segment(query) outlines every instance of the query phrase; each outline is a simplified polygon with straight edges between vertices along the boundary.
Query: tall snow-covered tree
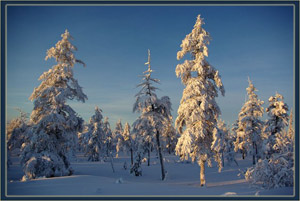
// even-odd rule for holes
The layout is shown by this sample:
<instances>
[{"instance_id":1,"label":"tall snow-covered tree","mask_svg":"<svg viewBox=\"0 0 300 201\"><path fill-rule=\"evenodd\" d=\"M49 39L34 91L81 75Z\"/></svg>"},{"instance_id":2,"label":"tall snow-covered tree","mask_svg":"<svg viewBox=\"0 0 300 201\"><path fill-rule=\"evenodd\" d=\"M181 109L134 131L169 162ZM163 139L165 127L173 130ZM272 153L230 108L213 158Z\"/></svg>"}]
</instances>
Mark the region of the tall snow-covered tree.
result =
<instances>
[{"instance_id":1,"label":"tall snow-covered tree","mask_svg":"<svg viewBox=\"0 0 300 201\"><path fill-rule=\"evenodd\" d=\"M105 137L105 133L103 129L103 121L102 110L98 107L96 105L95 109L95 113L90 119L88 126L88 131L85 135L87 139L86 154L84 155L88 156L88 160L93 161L98 161L104 156L103 152L105 149L104 139Z\"/></svg>"},{"instance_id":2,"label":"tall snow-covered tree","mask_svg":"<svg viewBox=\"0 0 300 201\"><path fill-rule=\"evenodd\" d=\"M75 100L83 102L88 98L83 92L81 87L73 75L73 67L78 63L85 64L81 61L76 59L73 51L77 50L75 46L71 44L70 39L73 39L67 30L61 35L62 40L58 41L54 47L50 48L47 52L46 60L53 58L58 62L49 70L41 75L39 79L42 81L39 87L35 88L30 98L31 101L34 101L34 107L30 119L31 128L28 141L24 146L22 154L22 159L23 169L25 174L24 179L31 179L42 176L50 177L53 176L71 175L73 171L70 165L67 155L74 145L74 140L78 131L82 129L82 125L83 121L69 105L66 104L67 100Z\"/></svg>"},{"instance_id":3,"label":"tall snow-covered tree","mask_svg":"<svg viewBox=\"0 0 300 201\"><path fill-rule=\"evenodd\" d=\"M218 95L219 90L223 96L225 92L219 73L206 59L208 55L208 45L210 41L210 34L202 27L204 23L203 19L198 15L196 22L192 31L184 39L180 47L182 48L177 54L177 59L179 60L183 58L187 53L191 53L192 60L185 60L184 63L176 65L176 75L181 77L182 83L185 87L178 111L178 116L176 119L175 125L178 131L181 135L176 146L176 152L182 160L187 160L190 156L193 162L196 160L200 166L200 176L201 186L205 185L205 164L213 155L211 148L213 140L213 133L216 127L218 117L221 112L215 100Z\"/></svg>"},{"instance_id":4,"label":"tall snow-covered tree","mask_svg":"<svg viewBox=\"0 0 300 201\"><path fill-rule=\"evenodd\" d=\"M269 97L269 105L266 109L266 113L267 112L269 117L266 122L265 125L264 131L265 139L263 143L264 147L264 152L266 156L266 157L270 157L276 150L275 151L274 146L276 142L276 134L279 133L279 135L288 124L288 115L287 113L289 109L287 104L283 102L283 96L277 93L275 94L277 95Z\"/></svg>"},{"instance_id":5,"label":"tall snow-covered tree","mask_svg":"<svg viewBox=\"0 0 300 201\"><path fill-rule=\"evenodd\" d=\"M122 135L119 139L117 145L117 150L122 150L124 152L130 152L131 156L131 165L133 165L133 147L132 138L130 134L130 126L127 121L126 123Z\"/></svg>"},{"instance_id":6,"label":"tall snow-covered tree","mask_svg":"<svg viewBox=\"0 0 300 201\"><path fill-rule=\"evenodd\" d=\"M244 154L247 153L252 154L253 160L253 165L257 161L261 151L262 142L262 138L261 134L263 125L263 123L260 119L263 115L265 109L261 106L265 103L257 98L259 97L255 93L257 90L252 83L250 79L248 79L249 85L247 89L248 99L245 103L241 110L239 114L239 121L236 140L235 144L235 148L236 152L239 148Z\"/></svg>"},{"instance_id":7,"label":"tall snow-covered tree","mask_svg":"<svg viewBox=\"0 0 300 201\"><path fill-rule=\"evenodd\" d=\"M150 60L150 50L148 50L148 61L144 64L148 66L148 70L144 72L143 81L138 86L143 87L140 91L136 96L136 101L133 108L133 112L141 112L140 117L134 122L133 127L133 132L137 133L136 136L136 141L138 141L138 147L137 154L145 154L145 152L148 152L148 166L150 163L150 152L151 146L153 146L155 141L159 157L161 166L162 180L166 179L165 178L165 171L163 161L162 151L161 144L161 135L166 127L169 121L170 114L171 108L171 103L169 97L165 96L160 99L158 99L155 93L156 87L153 86L153 83L159 83L159 80L151 77L152 70ZM139 159L142 157L138 156L135 158ZM139 167L138 165L134 165L134 167Z\"/></svg>"},{"instance_id":8,"label":"tall snow-covered tree","mask_svg":"<svg viewBox=\"0 0 300 201\"><path fill-rule=\"evenodd\" d=\"M148 118L148 112L154 110L154 106L157 101L157 96L155 92L157 88L153 86L155 83L159 83L159 80L151 77L152 72L150 60L151 58L150 54L150 50L148 50L148 61L144 64L148 66L148 70L144 72L143 78L141 83L136 86L142 88L136 95L136 101L133 107L133 112L137 112L142 114L138 118L133 124L133 132L136 133L136 138L142 146L138 146L138 148L143 148L137 153L141 152L144 155L146 152L148 155L147 161L149 167L150 163L150 154L152 149L155 145L154 127L152 126L150 121Z\"/></svg>"}]
</instances>

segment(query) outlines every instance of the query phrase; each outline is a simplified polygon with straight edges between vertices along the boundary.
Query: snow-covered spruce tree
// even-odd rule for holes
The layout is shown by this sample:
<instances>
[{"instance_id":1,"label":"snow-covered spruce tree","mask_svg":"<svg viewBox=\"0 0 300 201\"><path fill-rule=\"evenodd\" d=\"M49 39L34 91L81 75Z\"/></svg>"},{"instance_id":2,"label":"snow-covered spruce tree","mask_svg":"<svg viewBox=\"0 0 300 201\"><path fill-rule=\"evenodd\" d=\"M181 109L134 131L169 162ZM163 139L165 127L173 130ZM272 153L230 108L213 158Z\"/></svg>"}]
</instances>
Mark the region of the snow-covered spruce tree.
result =
<instances>
[{"instance_id":1,"label":"snow-covered spruce tree","mask_svg":"<svg viewBox=\"0 0 300 201\"><path fill-rule=\"evenodd\" d=\"M250 79L248 79L249 85L247 89L248 99L243 106L239 114L239 121L237 134L236 143L235 141L236 150L240 149L244 153L248 154L252 154L253 160L253 165L257 161L261 154L262 138L261 134L263 125L263 123L260 119L263 115L265 109L261 106L265 103L257 98L259 97L255 93L257 90L252 83Z\"/></svg>"},{"instance_id":2,"label":"snow-covered spruce tree","mask_svg":"<svg viewBox=\"0 0 300 201\"><path fill-rule=\"evenodd\" d=\"M162 177L161 177L163 181L165 178L165 171L163 161L162 151L161 144L161 136L170 120L171 103L169 97L165 96L160 99L158 99L155 93L156 87L153 86L153 83L159 83L159 80L151 77L151 73L152 71L150 61L150 50L148 50L148 61L144 64L148 66L148 70L144 72L143 81L137 86L141 86L142 88L136 96L136 101L133 108L133 112L141 112L140 116L133 124L133 130L136 134L136 139L138 146L137 155L141 155L136 157L138 159L142 158L140 156L145 154L145 152L148 152L148 166L150 163L150 153L151 145L152 147L155 141L160 161ZM139 170L137 163L133 166L137 170Z\"/></svg>"},{"instance_id":3,"label":"snow-covered spruce tree","mask_svg":"<svg viewBox=\"0 0 300 201\"><path fill-rule=\"evenodd\" d=\"M206 61L205 57L208 57L208 46L210 39L210 37L208 32L201 27L204 23L202 18L198 15L197 19L192 32L187 34L180 47L182 48L177 54L177 59L179 60L183 58L187 53L191 53L192 60L185 60L183 64L178 64L176 67L176 75L181 77L182 82L186 87L183 92L183 94L178 111L178 116L176 119L175 126L181 135L176 146L176 152L182 160L187 160L190 156L193 162L196 160L200 166L200 176L201 186L205 185L205 162L211 158L213 154L211 147L213 140L213 133L216 128L217 120L218 117L221 112L215 100L218 95L218 89L224 95L225 91L218 71Z\"/></svg>"},{"instance_id":4,"label":"snow-covered spruce tree","mask_svg":"<svg viewBox=\"0 0 300 201\"><path fill-rule=\"evenodd\" d=\"M269 158L275 151L274 146L276 142L276 134L280 135L280 134L288 124L288 108L287 104L283 102L283 96L277 93L275 94L277 95L269 97L269 105L266 109L266 113L267 112L269 117L266 122L265 125L264 132L265 138L263 144L263 146L265 157Z\"/></svg>"},{"instance_id":5,"label":"snow-covered spruce tree","mask_svg":"<svg viewBox=\"0 0 300 201\"><path fill-rule=\"evenodd\" d=\"M228 133L228 129L226 128L226 124L220 119L218 119L216 129L214 129L213 136L213 141L211 147L211 148L215 153L215 159L218 164L219 169L219 173L221 170L223 166L224 168L224 158L225 140L226 136L227 138Z\"/></svg>"},{"instance_id":6,"label":"snow-covered spruce tree","mask_svg":"<svg viewBox=\"0 0 300 201\"><path fill-rule=\"evenodd\" d=\"M7 125L7 130L6 128L7 134L7 141L6 139L7 145L7 163L8 167L12 164L11 157L10 159L11 153L12 151L16 149L21 149L21 148L27 137L26 136L26 132L29 126L29 122L28 118L27 113L26 113L19 109L16 109L20 112L20 116L17 117L11 120Z\"/></svg>"},{"instance_id":7,"label":"snow-covered spruce tree","mask_svg":"<svg viewBox=\"0 0 300 201\"><path fill-rule=\"evenodd\" d=\"M96 105L95 109L95 113L90 119L88 126L88 131L85 135L87 139L86 154L84 155L88 156L88 160L93 161L98 161L104 156L103 152L105 145L104 143L105 133L103 130L103 121L102 110L98 107Z\"/></svg>"},{"instance_id":8,"label":"snow-covered spruce tree","mask_svg":"<svg viewBox=\"0 0 300 201\"><path fill-rule=\"evenodd\" d=\"M176 130L172 124L172 120L173 118L174 117L170 116L170 120L165 131L162 135L163 140L165 144L166 145L164 145L166 149L169 154L174 153L176 145L178 139L178 135L176 131Z\"/></svg>"},{"instance_id":9,"label":"snow-covered spruce tree","mask_svg":"<svg viewBox=\"0 0 300 201\"><path fill-rule=\"evenodd\" d=\"M130 125L126 122L123 133L122 132L120 139L119 137L118 142L116 148L116 149L120 151L127 152L127 153L130 152L131 158L131 165L133 165L133 151L132 138L130 134Z\"/></svg>"},{"instance_id":10,"label":"snow-covered spruce tree","mask_svg":"<svg viewBox=\"0 0 300 201\"><path fill-rule=\"evenodd\" d=\"M234 162L238 167L238 164L235 158L236 152L234 150L234 143L236 140L236 133L234 131L230 132L229 129L226 136L225 135L224 152L224 156L227 161L229 166ZM234 130L236 128L231 129Z\"/></svg>"},{"instance_id":11,"label":"snow-covered spruce tree","mask_svg":"<svg viewBox=\"0 0 300 201\"><path fill-rule=\"evenodd\" d=\"M116 150L116 158L118 158L118 154L119 150L117 148L117 144L119 140L119 138L121 138L123 131L123 127L121 121L121 120L120 118L116 124L115 129L113 133L113 143Z\"/></svg>"},{"instance_id":12,"label":"snow-covered spruce tree","mask_svg":"<svg viewBox=\"0 0 300 201\"><path fill-rule=\"evenodd\" d=\"M151 77L151 73L153 72L151 68L150 59L150 50L148 50L148 61L144 64L148 66L148 70L144 72L143 78L141 83L136 86L142 88L136 95L136 101L133 107L133 112L137 112L141 113L137 120L133 124L133 132L137 136L136 140L140 146L136 146L139 150L138 153L141 152L143 155L147 153L148 155L147 162L150 167L150 154L152 149L155 145L155 135L154 137L155 130L148 118L148 111L154 110L154 106L157 101L157 96L155 92L157 88L152 85L155 83L159 83L159 80ZM141 150L138 148L143 148Z\"/></svg>"},{"instance_id":13,"label":"snow-covered spruce tree","mask_svg":"<svg viewBox=\"0 0 300 201\"><path fill-rule=\"evenodd\" d=\"M83 128L82 131L77 133L78 141L78 151L82 152L86 152L89 138L88 134L89 126L88 128L88 123L84 122L83 124Z\"/></svg>"},{"instance_id":14,"label":"snow-covered spruce tree","mask_svg":"<svg viewBox=\"0 0 300 201\"><path fill-rule=\"evenodd\" d=\"M109 120L108 122L108 117L106 117L103 124L104 138L103 137L104 150L103 150L106 154L105 153L105 157L109 158L113 172L115 172L114 166L113 163L113 135L111 130Z\"/></svg>"},{"instance_id":15,"label":"snow-covered spruce tree","mask_svg":"<svg viewBox=\"0 0 300 201\"><path fill-rule=\"evenodd\" d=\"M103 141L104 139L103 143L105 144L104 149L106 154L107 155L105 156L110 158L112 154L113 148L113 139L112 132L110 126L110 124L108 120L108 117L105 117L104 119L103 126L104 136Z\"/></svg>"},{"instance_id":16,"label":"snow-covered spruce tree","mask_svg":"<svg viewBox=\"0 0 300 201\"><path fill-rule=\"evenodd\" d=\"M20 111L20 116L17 117L13 119L8 123L7 128L7 147L9 151L11 151L15 149L20 149L22 145L25 141L26 135L26 130L28 129L29 125L29 121L27 113L23 112L22 110L18 109L19 113Z\"/></svg>"},{"instance_id":17,"label":"snow-covered spruce tree","mask_svg":"<svg viewBox=\"0 0 300 201\"><path fill-rule=\"evenodd\" d=\"M38 80L42 80L40 87L35 88L30 98L34 102L34 106L30 119L31 128L28 135L30 139L24 146L21 158L25 175L23 179L32 179L43 176L49 177L56 176L71 175L73 171L67 156L69 151L71 151L74 145L74 139L77 134L82 128L83 121L70 106L66 104L67 100L75 100L83 102L88 98L83 92L77 81L73 76L73 68L76 63L85 64L81 61L76 59L73 52L77 49L69 42L72 38L67 30L62 35L62 40L58 41L55 47L50 48L47 52L46 60L53 58L56 60L57 64L52 67L49 71L43 73Z\"/></svg>"},{"instance_id":18,"label":"snow-covered spruce tree","mask_svg":"<svg viewBox=\"0 0 300 201\"><path fill-rule=\"evenodd\" d=\"M270 189L270 188L285 187L292 187L294 184L294 133L291 129L289 133L286 130L282 130L275 134L275 143L273 147L274 153L267 158L259 160L255 166L248 169L245 175L246 180L252 184L261 185L262 187ZM290 118L290 125L292 125L292 121Z\"/></svg>"}]
</instances>

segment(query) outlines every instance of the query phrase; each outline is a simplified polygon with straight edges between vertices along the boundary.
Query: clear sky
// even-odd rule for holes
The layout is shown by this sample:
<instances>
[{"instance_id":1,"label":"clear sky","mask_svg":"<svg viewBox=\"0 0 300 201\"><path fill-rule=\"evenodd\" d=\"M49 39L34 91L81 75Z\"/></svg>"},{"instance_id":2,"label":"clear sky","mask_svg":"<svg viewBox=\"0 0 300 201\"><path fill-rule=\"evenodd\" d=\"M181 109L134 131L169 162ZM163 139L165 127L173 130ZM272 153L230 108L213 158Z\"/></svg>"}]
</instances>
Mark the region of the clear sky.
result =
<instances>
[{"instance_id":1,"label":"clear sky","mask_svg":"<svg viewBox=\"0 0 300 201\"><path fill-rule=\"evenodd\" d=\"M28 100L34 88L40 85L39 76L53 66L55 61L45 61L46 51L56 44L61 38L60 36L67 28L74 38L73 44L79 49L75 55L86 63L86 69L80 65L75 66L74 70L75 76L88 98L85 103L68 101L75 111L87 121L94 112L94 108L97 104L103 111L103 115L109 117L112 128L116 127L115 122L120 118L123 124L128 121L131 125L138 115L132 113L132 107L135 100L135 95L139 90L136 86L141 80L140 76L147 68L144 64L147 60L147 49L151 50L152 67L154 71L153 77L160 79L161 84L156 86L161 89L157 92L159 97L166 95L170 97L172 103L174 120L177 115L177 111L184 87L174 73L176 65L183 62L176 59L176 55L180 48L181 41L192 29L198 14L205 20L204 28L210 33L212 40L209 46L209 56L207 60L220 72L226 92L224 97L220 96L216 99L222 112L221 118L231 125L237 118L245 99L248 75L258 90L259 99L266 101L263 107L267 107L268 98L277 92L282 94L290 108L293 107L293 6L8 6L7 25L7 120L16 117L18 113L14 108L19 107L30 114L34 104Z\"/></svg>"}]
</instances>

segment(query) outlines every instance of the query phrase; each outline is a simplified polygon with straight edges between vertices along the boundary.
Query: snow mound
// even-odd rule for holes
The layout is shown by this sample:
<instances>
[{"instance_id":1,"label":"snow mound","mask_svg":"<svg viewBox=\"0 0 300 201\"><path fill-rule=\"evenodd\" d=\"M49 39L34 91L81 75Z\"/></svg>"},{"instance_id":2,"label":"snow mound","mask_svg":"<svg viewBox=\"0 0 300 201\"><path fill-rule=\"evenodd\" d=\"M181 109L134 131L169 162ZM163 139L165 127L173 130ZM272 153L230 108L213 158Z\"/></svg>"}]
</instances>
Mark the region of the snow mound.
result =
<instances>
[{"instance_id":1,"label":"snow mound","mask_svg":"<svg viewBox=\"0 0 300 201\"><path fill-rule=\"evenodd\" d=\"M125 182L124 181L123 178L118 178L120 179L117 179L115 183L117 184L121 184Z\"/></svg>"},{"instance_id":2,"label":"snow mound","mask_svg":"<svg viewBox=\"0 0 300 201\"><path fill-rule=\"evenodd\" d=\"M228 196L237 195L237 193L233 192L227 192L222 195L224 196Z\"/></svg>"}]
</instances>

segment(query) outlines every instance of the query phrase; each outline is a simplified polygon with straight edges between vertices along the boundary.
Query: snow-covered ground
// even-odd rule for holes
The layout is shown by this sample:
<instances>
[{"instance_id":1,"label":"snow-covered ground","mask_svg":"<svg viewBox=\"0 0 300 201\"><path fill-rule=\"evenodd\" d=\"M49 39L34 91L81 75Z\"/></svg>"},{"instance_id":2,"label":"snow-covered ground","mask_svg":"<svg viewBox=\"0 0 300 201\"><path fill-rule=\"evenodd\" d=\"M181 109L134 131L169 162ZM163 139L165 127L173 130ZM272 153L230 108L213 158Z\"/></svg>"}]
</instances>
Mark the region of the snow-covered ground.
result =
<instances>
[{"instance_id":1,"label":"snow-covered ground","mask_svg":"<svg viewBox=\"0 0 300 201\"><path fill-rule=\"evenodd\" d=\"M7 195L10 196L16 195L20 196L25 195L84 195L84 196L123 195L162 196L160 195L170 196L175 195L190 196L205 196L209 195L226 196L255 196L268 195L293 196L293 188L281 188L270 190L264 190L256 187L252 187L244 180L243 176L239 177L240 169L242 171L251 166L251 158L242 161L238 155L238 159L239 167L234 164L228 166L225 161L225 166L220 174L215 164L212 168L206 168L206 175L207 187L200 187L199 182L199 165L180 161L177 156L166 156L165 163L167 172L167 177L165 181L160 181L160 168L159 161L152 152L151 164L148 168L144 162L143 167L143 174L140 178L129 174L130 158L126 157L114 158L114 164L115 172L113 173L110 162L88 162L82 154L78 154L77 160L72 161L72 166L75 172L72 176L49 178L41 178L29 181L21 182L23 173L17 157L12 157L13 164L8 169L7 180ZM128 168L124 169L125 161Z\"/></svg>"}]
</instances>

